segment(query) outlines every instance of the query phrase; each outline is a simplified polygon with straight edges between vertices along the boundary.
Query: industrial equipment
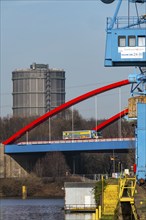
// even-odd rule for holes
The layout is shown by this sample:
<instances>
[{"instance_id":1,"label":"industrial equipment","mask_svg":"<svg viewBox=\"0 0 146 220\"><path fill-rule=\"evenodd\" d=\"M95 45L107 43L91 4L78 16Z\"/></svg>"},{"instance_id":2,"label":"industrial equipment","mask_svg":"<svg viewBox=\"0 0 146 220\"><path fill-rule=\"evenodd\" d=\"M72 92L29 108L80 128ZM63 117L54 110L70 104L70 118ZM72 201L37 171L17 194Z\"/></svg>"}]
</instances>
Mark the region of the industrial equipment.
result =
<instances>
[{"instance_id":1,"label":"industrial equipment","mask_svg":"<svg viewBox=\"0 0 146 220\"><path fill-rule=\"evenodd\" d=\"M131 89L131 96L132 96L129 100L129 118L137 119L137 125L135 126L136 148L136 159L135 157L136 165L136 176L138 182L142 182L146 181L146 10L144 14L139 14L138 6L141 4L143 5L143 9L146 9L146 5L146 0L127 0L127 16L118 16L121 5L124 1L118 0L116 9L113 18L107 18L106 37L105 62L105 67L114 67L119 66L123 67L130 66L136 67L135 69L135 73L130 74L128 80L132 84ZM135 9L136 15L131 15L130 7L132 3L135 5ZM100 0L108 5L115 1L109 0Z\"/></svg>"},{"instance_id":2,"label":"industrial equipment","mask_svg":"<svg viewBox=\"0 0 146 220\"><path fill-rule=\"evenodd\" d=\"M127 16L118 16L118 13L120 9L120 7L123 1L119 0L117 6L115 13L113 17L114 18L109 17L107 18L106 37L105 61L105 66L110 66L108 67L117 66L140 66L138 67L146 66L146 14L143 14L139 15L137 3L141 3L141 4L146 2L146 0L130 0L126 2L128 2L127 9ZM131 15L130 12L130 4L132 4L135 3L136 7L136 15ZM114 1L102 0L102 2L106 3L110 3Z\"/></svg>"}]
</instances>

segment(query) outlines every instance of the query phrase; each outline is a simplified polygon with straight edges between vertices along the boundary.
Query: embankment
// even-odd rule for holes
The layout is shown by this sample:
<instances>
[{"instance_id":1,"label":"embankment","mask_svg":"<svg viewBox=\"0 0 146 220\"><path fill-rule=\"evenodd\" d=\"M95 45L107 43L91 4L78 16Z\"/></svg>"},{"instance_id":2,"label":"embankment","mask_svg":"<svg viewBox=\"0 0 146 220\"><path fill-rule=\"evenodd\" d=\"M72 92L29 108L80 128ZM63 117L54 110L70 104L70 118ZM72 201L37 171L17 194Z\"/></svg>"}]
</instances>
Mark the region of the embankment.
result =
<instances>
[{"instance_id":1,"label":"embankment","mask_svg":"<svg viewBox=\"0 0 146 220\"><path fill-rule=\"evenodd\" d=\"M22 197L22 186L24 186L25 185L27 189L27 197L32 198L41 198L39 197L48 198L63 198L64 196L64 192L63 188L64 186L64 182L82 181L81 180L79 177L73 177L75 176L70 177L54 178L47 178L49 177L44 178L40 178L33 176L32 176L28 178L4 178L0 179L0 193L1 197Z\"/></svg>"}]
</instances>

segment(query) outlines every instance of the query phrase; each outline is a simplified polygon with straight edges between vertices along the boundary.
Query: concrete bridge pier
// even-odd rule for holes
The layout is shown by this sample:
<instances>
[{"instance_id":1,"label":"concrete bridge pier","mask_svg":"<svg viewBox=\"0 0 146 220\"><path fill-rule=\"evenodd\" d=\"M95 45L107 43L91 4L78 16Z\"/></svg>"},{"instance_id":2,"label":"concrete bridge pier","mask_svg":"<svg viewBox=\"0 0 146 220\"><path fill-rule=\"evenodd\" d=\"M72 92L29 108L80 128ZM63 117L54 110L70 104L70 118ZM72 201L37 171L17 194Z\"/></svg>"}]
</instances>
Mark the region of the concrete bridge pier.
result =
<instances>
[{"instance_id":1,"label":"concrete bridge pier","mask_svg":"<svg viewBox=\"0 0 146 220\"><path fill-rule=\"evenodd\" d=\"M16 162L17 161L10 156L5 154L4 153L4 147L6 147L2 144L0 144L0 178L4 178L19 177L25 177L29 175L29 174L20 164Z\"/></svg>"}]
</instances>

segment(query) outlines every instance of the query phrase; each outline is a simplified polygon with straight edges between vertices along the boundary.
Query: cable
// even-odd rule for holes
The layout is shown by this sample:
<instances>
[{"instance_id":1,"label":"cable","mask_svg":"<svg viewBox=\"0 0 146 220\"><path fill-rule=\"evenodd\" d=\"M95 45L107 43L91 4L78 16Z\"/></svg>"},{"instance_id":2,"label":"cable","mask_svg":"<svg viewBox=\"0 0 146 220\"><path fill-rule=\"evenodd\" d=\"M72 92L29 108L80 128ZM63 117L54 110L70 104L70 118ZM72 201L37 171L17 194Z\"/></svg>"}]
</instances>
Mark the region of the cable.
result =
<instances>
[{"instance_id":1,"label":"cable","mask_svg":"<svg viewBox=\"0 0 146 220\"><path fill-rule=\"evenodd\" d=\"M136 13L138 18L139 18L138 9L137 4L135 2ZM140 27L140 22L139 24L139 29Z\"/></svg>"}]
</instances>

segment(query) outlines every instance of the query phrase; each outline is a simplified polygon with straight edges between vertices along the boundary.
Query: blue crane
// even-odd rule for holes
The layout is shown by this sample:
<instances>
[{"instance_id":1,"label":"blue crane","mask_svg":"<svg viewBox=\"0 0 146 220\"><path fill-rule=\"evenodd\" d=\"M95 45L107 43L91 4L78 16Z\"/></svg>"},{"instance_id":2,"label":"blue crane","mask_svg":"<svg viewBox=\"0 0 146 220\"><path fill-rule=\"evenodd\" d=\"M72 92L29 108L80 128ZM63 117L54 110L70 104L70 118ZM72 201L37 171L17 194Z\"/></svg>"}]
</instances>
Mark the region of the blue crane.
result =
<instances>
[{"instance_id":1,"label":"blue crane","mask_svg":"<svg viewBox=\"0 0 146 220\"><path fill-rule=\"evenodd\" d=\"M130 0L126 2L128 2L127 11L127 16L118 16L119 11L122 3L124 1L120 0L119 0L117 4L117 5L113 18L109 17L107 18L106 33L107 34L106 39L105 61L105 66L109 67L118 66L132 66L145 67L146 65L146 14L142 15L138 15L138 7L136 6L136 15L131 16L130 13L130 3L135 3L136 5L141 2L143 5L146 0L137 1L135 0ZM103 2L107 2L107 0L102 0ZM113 1L114 0L110 0L110 2Z\"/></svg>"},{"instance_id":2,"label":"blue crane","mask_svg":"<svg viewBox=\"0 0 146 220\"><path fill-rule=\"evenodd\" d=\"M105 59L104 63L105 67L124 67L131 66L135 67L135 72L129 75L128 79L131 83L131 94L136 111L137 123L135 131L136 141L136 159L135 157L136 165L136 174L138 182L142 182L146 181L146 10L144 11L145 14L139 15L138 6L141 4L144 10L146 7L146 0L127 0L127 16L118 16L120 10L121 4L125 1L118 0L116 9L114 14L112 18L110 17L107 18L106 31L106 38ZM131 4L135 4L135 11L136 15L131 16L130 12L130 8ZM109 4L114 2L114 0L100 0L104 3Z\"/></svg>"}]
</instances>

